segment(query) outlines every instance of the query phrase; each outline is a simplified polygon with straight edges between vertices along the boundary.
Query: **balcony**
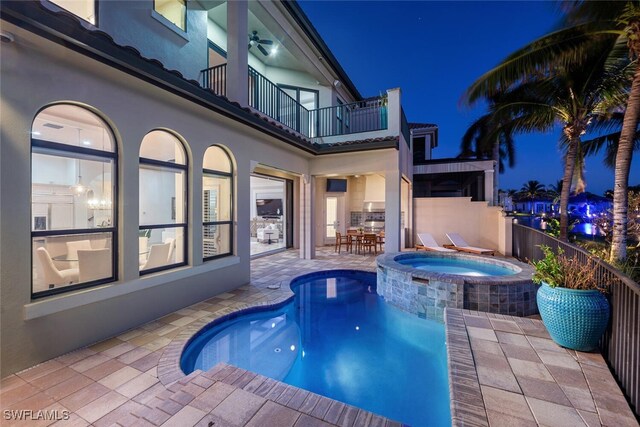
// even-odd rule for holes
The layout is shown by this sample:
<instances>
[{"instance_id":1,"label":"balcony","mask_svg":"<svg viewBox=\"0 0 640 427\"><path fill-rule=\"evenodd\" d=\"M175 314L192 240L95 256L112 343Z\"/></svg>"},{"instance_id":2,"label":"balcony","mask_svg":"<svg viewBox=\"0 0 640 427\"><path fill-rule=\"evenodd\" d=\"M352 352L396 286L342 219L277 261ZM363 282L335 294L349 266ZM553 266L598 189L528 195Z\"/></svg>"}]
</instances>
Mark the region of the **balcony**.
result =
<instances>
[{"instance_id":1,"label":"balcony","mask_svg":"<svg viewBox=\"0 0 640 427\"><path fill-rule=\"evenodd\" d=\"M248 103L250 107L288 127L306 137L318 142L320 138L334 137L359 133L380 131L388 129L388 109L386 96L370 98L350 104L344 104L309 110L299 103L274 83L253 68L249 67L248 91L249 95ZM203 86L220 96L226 96L226 63L218 66L202 70L202 78Z\"/></svg>"}]
</instances>

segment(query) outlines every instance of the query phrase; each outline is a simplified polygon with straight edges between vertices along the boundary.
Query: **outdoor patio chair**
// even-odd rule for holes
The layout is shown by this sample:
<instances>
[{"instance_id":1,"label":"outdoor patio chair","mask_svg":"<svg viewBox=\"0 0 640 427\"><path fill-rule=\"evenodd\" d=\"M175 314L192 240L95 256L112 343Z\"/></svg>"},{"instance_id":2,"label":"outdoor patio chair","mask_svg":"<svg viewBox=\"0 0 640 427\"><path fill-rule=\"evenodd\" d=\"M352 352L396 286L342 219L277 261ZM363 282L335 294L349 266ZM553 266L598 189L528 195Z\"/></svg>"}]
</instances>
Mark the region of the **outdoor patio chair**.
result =
<instances>
[{"instance_id":1,"label":"outdoor patio chair","mask_svg":"<svg viewBox=\"0 0 640 427\"><path fill-rule=\"evenodd\" d=\"M381 253L383 250L383 246L385 243L385 232L381 230L377 237L377 244L380 251Z\"/></svg>"},{"instance_id":2,"label":"outdoor patio chair","mask_svg":"<svg viewBox=\"0 0 640 427\"><path fill-rule=\"evenodd\" d=\"M341 246L345 246L346 250L351 251L352 247L352 237L349 235L343 235L339 232L336 232L336 240L335 244L334 251L335 252L341 253Z\"/></svg>"},{"instance_id":3,"label":"outdoor patio chair","mask_svg":"<svg viewBox=\"0 0 640 427\"><path fill-rule=\"evenodd\" d=\"M418 233L418 238L422 244L416 244L416 250L420 250L442 252L456 252L456 250L443 247L438 244L430 233Z\"/></svg>"},{"instance_id":4,"label":"outdoor patio chair","mask_svg":"<svg viewBox=\"0 0 640 427\"><path fill-rule=\"evenodd\" d=\"M360 248L362 249L363 255L366 255L365 248L369 248L368 252L371 253L371 249L373 248L375 254L377 255L377 235L372 233L372 234L365 233L362 238L362 240L360 244Z\"/></svg>"},{"instance_id":5,"label":"outdoor patio chair","mask_svg":"<svg viewBox=\"0 0 640 427\"><path fill-rule=\"evenodd\" d=\"M453 245L453 249L457 250L457 251L475 254L490 255L495 255L495 251L490 249L475 247L468 244L459 234L455 233L447 233L446 235Z\"/></svg>"}]
</instances>

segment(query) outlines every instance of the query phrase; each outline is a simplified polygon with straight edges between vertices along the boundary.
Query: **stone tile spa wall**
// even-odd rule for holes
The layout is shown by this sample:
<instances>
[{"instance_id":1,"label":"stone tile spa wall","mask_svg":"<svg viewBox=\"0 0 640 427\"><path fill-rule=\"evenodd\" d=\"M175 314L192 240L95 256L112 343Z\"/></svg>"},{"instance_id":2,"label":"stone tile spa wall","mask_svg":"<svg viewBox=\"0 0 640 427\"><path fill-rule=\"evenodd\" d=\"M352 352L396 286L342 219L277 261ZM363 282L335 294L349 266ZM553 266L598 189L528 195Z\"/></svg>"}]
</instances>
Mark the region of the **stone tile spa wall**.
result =
<instances>
[{"instance_id":1,"label":"stone tile spa wall","mask_svg":"<svg viewBox=\"0 0 640 427\"><path fill-rule=\"evenodd\" d=\"M421 317L442 321L445 307L476 310L508 315L525 316L537 314L536 295L537 287L531 280L533 269L528 265L515 260L462 254L427 253L393 253L380 255L377 259L377 292L389 303L405 311ZM495 265L511 270L513 274L502 276L484 276L480 277L432 272L401 264L398 260L417 257L436 258L452 258Z\"/></svg>"}]
</instances>

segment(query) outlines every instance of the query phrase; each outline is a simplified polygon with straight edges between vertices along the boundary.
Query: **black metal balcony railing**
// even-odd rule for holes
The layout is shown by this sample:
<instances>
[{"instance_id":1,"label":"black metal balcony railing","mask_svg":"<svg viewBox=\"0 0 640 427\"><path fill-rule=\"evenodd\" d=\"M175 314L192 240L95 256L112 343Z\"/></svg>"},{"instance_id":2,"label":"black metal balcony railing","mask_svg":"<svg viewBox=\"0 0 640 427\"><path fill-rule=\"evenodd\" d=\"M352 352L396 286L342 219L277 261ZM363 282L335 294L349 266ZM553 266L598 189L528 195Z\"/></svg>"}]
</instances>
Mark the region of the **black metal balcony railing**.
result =
<instances>
[{"instance_id":1,"label":"black metal balcony railing","mask_svg":"<svg viewBox=\"0 0 640 427\"><path fill-rule=\"evenodd\" d=\"M208 68L202 71L203 79L203 87L211 90L217 95L222 96L226 96L226 64L222 64L220 65Z\"/></svg>"},{"instance_id":2,"label":"black metal balcony railing","mask_svg":"<svg viewBox=\"0 0 640 427\"><path fill-rule=\"evenodd\" d=\"M638 319L640 318L640 285L605 262L600 261L595 273L601 283L608 285L611 308L611 316L608 328L600 342L600 351L620 385L636 416L640 418L640 366L638 362L640 355L640 331ZM543 256L540 245L546 245L556 250L561 247L569 258L576 256L581 262L586 262L590 254L583 249L561 241L535 229L518 224L513 224L513 255L520 260L527 261L540 260Z\"/></svg>"},{"instance_id":3,"label":"black metal balcony railing","mask_svg":"<svg viewBox=\"0 0 640 427\"><path fill-rule=\"evenodd\" d=\"M403 108L401 106L401 132L403 136L408 147L411 147L410 132L410 128Z\"/></svg>"},{"instance_id":4,"label":"black metal balcony railing","mask_svg":"<svg viewBox=\"0 0 640 427\"><path fill-rule=\"evenodd\" d=\"M327 137L388 129L387 103L386 97L376 97L349 104L342 104L334 106L322 108L310 111L312 119L310 122L316 124L316 137Z\"/></svg>"},{"instance_id":5,"label":"black metal balcony railing","mask_svg":"<svg viewBox=\"0 0 640 427\"><path fill-rule=\"evenodd\" d=\"M310 136L309 121L309 111L279 87L253 68L249 66L249 106L278 121L288 127L306 136Z\"/></svg>"},{"instance_id":6,"label":"black metal balcony railing","mask_svg":"<svg viewBox=\"0 0 640 427\"><path fill-rule=\"evenodd\" d=\"M310 138L335 136L374 131L388 129L387 101L386 97L376 97L349 104L344 104L312 110L308 110L279 87L253 68L249 67L248 91L249 95L249 106L303 135ZM203 87L211 90L218 95L226 96L226 64L202 70Z\"/></svg>"}]
</instances>

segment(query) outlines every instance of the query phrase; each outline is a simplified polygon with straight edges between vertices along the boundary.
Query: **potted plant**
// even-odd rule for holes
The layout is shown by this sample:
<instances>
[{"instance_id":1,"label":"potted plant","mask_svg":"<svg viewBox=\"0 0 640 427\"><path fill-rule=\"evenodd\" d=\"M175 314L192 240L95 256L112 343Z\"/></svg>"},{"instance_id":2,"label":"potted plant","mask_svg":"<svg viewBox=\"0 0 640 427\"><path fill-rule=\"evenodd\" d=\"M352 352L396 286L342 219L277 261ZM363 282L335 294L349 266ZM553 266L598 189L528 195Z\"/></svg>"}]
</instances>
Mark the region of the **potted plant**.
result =
<instances>
[{"instance_id":1,"label":"potted plant","mask_svg":"<svg viewBox=\"0 0 640 427\"><path fill-rule=\"evenodd\" d=\"M585 263L581 261L575 256L569 259L560 248L556 254L550 247L542 245L544 258L536 262L531 262L535 269L533 280L535 284L540 284L537 294L537 305L543 321L552 339L561 346L580 351L590 351L596 348L601 337L607 327L610 311L609 303L605 295L606 287L597 280L596 273L597 262L593 257L589 257Z\"/></svg>"}]
</instances>

